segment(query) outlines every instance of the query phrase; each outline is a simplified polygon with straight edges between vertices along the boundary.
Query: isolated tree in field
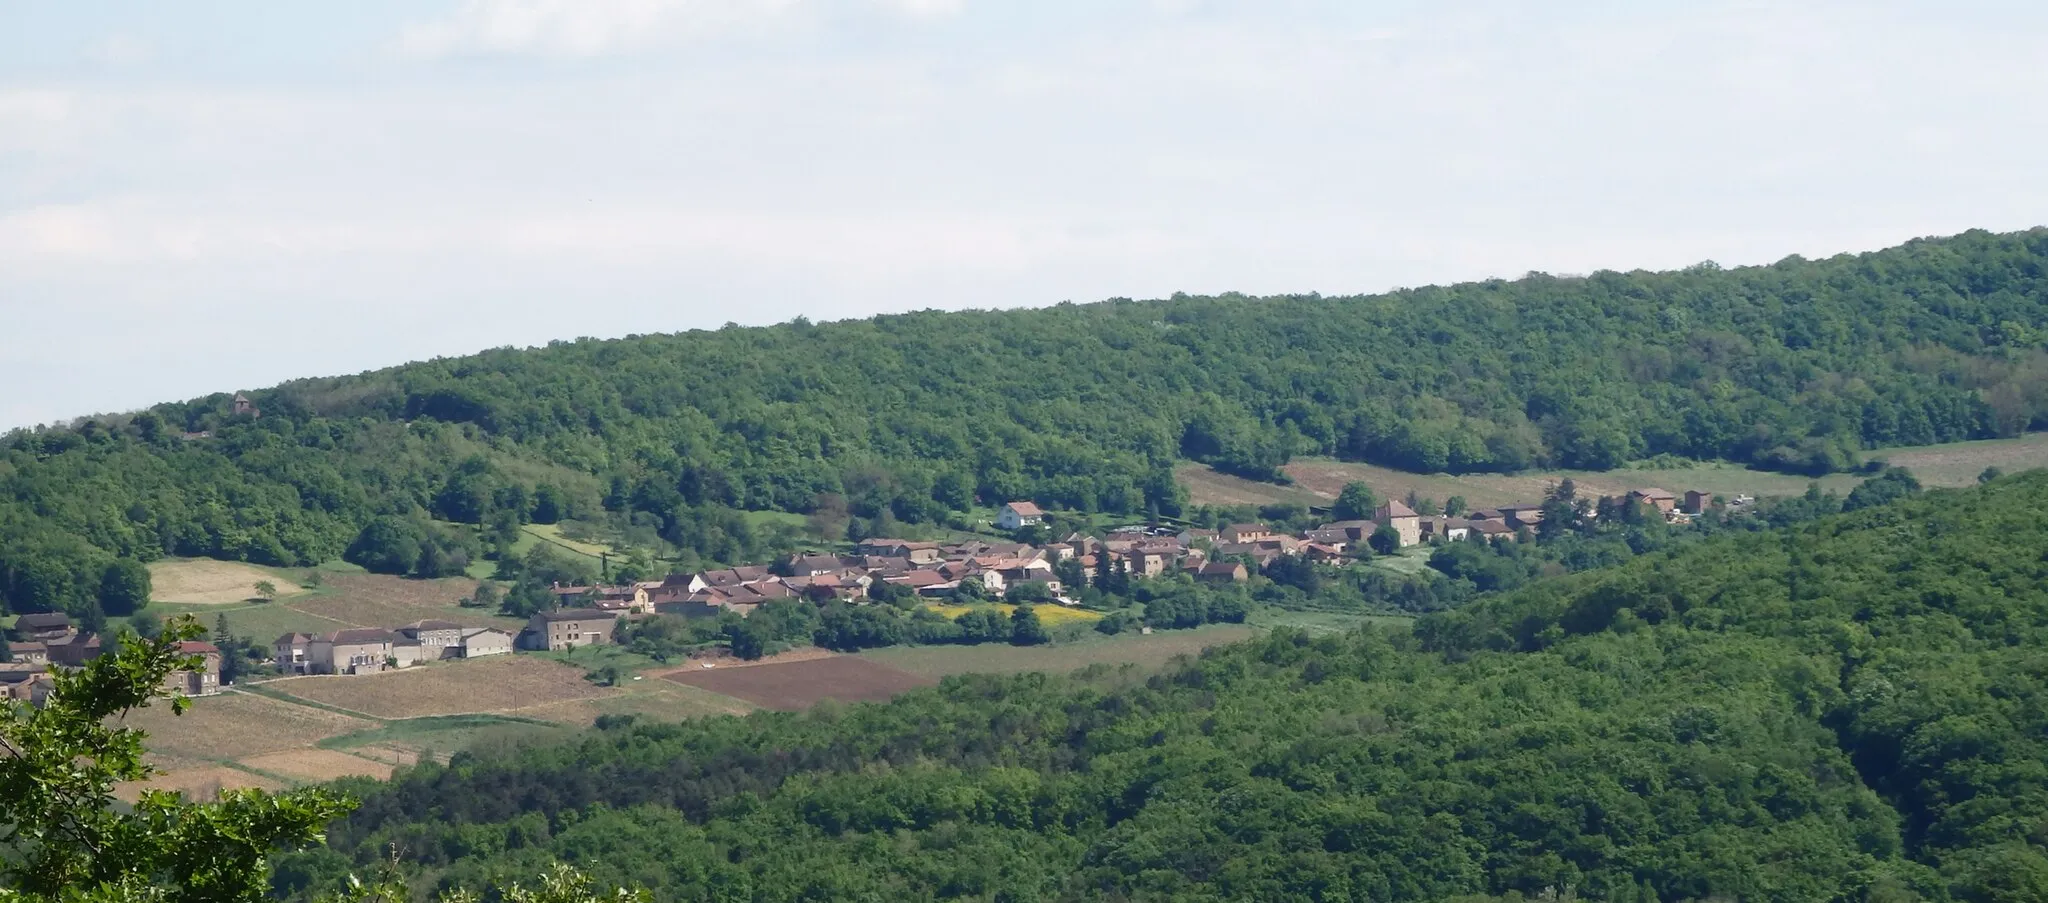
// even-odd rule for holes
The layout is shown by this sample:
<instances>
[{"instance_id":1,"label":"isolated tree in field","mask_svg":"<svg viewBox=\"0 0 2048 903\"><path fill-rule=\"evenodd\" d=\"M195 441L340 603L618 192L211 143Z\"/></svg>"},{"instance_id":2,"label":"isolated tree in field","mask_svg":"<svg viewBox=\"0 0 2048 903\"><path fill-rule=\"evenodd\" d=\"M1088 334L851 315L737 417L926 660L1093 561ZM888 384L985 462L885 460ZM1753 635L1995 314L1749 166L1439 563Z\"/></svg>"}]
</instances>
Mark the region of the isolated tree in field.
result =
<instances>
[{"instance_id":1,"label":"isolated tree in field","mask_svg":"<svg viewBox=\"0 0 2048 903\"><path fill-rule=\"evenodd\" d=\"M257 581L254 585L254 590L258 598L265 602L273 601L279 593L273 581Z\"/></svg>"},{"instance_id":2,"label":"isolated tree in field","mask_svg":"<svg viewBox=\"0 0 2048 903\"><path fill-rule=\"evenodd\" d=\"M1977 476L1977 482L1981 484L1990 482L2003 476L2003 471L1996 466L1988 466Z\"/></svg>"},{"instance_id":3,"label":"isolated tree in field","mask_svg":"<svg viewBox=\"0 0 2048 903\"><path fill-rule=\"evenodd\" d=\"M1400 545L1400 536L1397 530L1390 525L1382 524L1368 538L1367 543L1372 550L1381 555L1392 555L1398 552Z\"/></svg>"},{"instance_id":4,"label":"isolated tree in field","mask_svg":"<svg viewBox=\"0 0 2048 903\"><path fill-rule=\"evenodd\" d=\"M1362 482L1355 482L1345 484L1333 505L1332 515L1335 520L1363 520L1371 518L1377 502L1369 486Z\"/></svg>"}]
</instances>

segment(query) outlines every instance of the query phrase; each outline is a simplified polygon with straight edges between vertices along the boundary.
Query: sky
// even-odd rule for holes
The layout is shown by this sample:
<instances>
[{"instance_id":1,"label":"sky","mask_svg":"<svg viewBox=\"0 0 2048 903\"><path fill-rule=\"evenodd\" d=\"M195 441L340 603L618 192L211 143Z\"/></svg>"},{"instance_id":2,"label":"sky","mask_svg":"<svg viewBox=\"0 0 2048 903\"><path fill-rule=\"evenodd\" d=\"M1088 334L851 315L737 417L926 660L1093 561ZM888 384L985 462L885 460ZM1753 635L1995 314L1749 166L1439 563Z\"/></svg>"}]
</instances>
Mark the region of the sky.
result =
<instances>
[{"instance_id":1,"label":"sky","mask_svg":"<svg viewBox=\"0 0 2048 903\"><path fill-rule=\"evenodd\" d=\"M317 4L251 0L0 0L0 429L509 345L936 308L1004 307L1189 293L1356 293L1501 276L1765 262L1887 247L1917 236L2043 225L2048 194L2048 4L2025 2L1519 2L1123 0L366 0Z\"/></svg>"}]
</instances>

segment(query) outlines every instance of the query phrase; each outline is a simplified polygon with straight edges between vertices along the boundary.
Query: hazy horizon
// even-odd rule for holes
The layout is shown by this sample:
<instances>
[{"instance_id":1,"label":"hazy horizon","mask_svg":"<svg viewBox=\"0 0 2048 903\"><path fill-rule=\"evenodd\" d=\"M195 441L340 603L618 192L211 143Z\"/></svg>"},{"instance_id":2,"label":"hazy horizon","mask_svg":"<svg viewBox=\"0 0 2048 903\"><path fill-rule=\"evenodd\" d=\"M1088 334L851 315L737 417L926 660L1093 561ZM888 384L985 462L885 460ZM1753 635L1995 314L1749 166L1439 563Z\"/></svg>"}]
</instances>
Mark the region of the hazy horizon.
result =
<instances>
[{"instance_id":1,"label":"hazy horizon","mask_svg":"<svg viewBox=\"0 0 2048 903\"><path fill-rule=\"evenodd\" d=\"M132 1L83 7L0 1L0 430L505 346L940 308L999 308L1221 292L1354 294L1542 272L1679 268L1709 258L1731 267L1878 249L1924 236L2039 226L2048 177L2031 158L2048 134L2038 50L2048 36L2048 9L2017 3L1818 3L1792 11L1751 3L1605 5L1246 3L1157 0L1005 6L965 0L384 0L316 10L225 0L166 7Z\"/></svg>"}]
</instances>

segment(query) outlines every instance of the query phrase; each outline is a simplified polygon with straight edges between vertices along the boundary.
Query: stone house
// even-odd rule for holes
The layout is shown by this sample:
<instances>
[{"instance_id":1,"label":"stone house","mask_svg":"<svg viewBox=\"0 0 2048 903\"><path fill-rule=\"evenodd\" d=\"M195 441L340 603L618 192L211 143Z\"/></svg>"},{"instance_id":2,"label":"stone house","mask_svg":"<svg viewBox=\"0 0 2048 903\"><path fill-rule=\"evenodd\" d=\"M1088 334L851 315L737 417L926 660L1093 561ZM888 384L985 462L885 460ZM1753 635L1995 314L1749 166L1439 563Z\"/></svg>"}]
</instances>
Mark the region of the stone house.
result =
<instances>
[{"instance_id":1,"label":"stone house","mask_svg":"<svg viewBox=\"0 0 2048 903\"><path fill-rule=\"evenodd\" d=\"M567 609L535 614L519 636L519 647L535 651L572 649L579 646L610 644L618 618L617 613L593 609Z\"/></svg>"},{"instance_id":2,"label":"stone house","mask_svg":"<svg viewBox=\"0 0 2048 903\"><path fill-rule=\"evenodd\" d=\"M222 653L216 646L210 643L197 641L183 641L178 644L177 651L182 655L197 655L201 657L201 665L198 669L175 671L165 676L163 688L166 693L175 692L194 697L215 695L220 692L220 680Z\"/></svg>"},{"instance_id":3,"label":"stone house","mask_svg":"<svg viewBox=\"0 0 2048 903\"><path fill-rule=\"evenodd\" d=\"M1391 527L1399 537L1399 546L1405 548L1421 543L1420 518L1415 511L1401 501L1390 500L1376 508L1374 521L1378 524Z\"/></svg>"},{"instance_id":4,"label":"stone house","mask_svg":"<svg viewBox=\"0 0 2048 903\"><path fill-rule=\"evenodd\" d=\"M399 637L391 631L379 628L350 628L313 636L307 646L307 674L361 674L378 673L400 662L397 647ZM418 653L417 640L409 646L416 661Z\"/></svg>"},{"instance_id":5,"label":"stone house","mask_svg":"<svg viewBox=\"0 0 2048 903\"><path fill-rule=\"evenodd\" d=\"M428 661L462 657L464 626L444 620L426 619L400 627L398 633L419 643L421 648L419 658Z\"/></svg>"}]
</instances>

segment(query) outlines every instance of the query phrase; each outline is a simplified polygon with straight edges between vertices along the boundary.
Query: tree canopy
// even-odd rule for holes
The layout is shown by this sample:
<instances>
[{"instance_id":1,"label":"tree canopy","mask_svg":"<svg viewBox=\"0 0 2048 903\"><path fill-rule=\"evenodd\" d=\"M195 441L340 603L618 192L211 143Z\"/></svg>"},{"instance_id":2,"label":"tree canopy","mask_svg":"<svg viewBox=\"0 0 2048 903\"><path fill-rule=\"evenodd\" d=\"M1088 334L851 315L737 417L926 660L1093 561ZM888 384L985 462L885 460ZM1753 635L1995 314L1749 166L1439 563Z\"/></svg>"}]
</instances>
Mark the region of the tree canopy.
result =
<instances>
[{"instance_id":1,"label":"tree canopy","mask_svg":"<svg viewBox=\"0 0 2048 903\"><path fill-rule=\"evenodd\" d=\"M956 677L888 704L655 725L614 718L605 729L564 745L475 752L365 788L363 806L332 829L335 848L292 854L279 869L280 889L296 894L400 847L423 878L457 885L550 857L571 857L602 882L643 883L663 898L835 899L944 897L1186 899L1960 900L2029 901L2048 891L2048 652L2047 474L2034 472L1967 491L1936 491L1773 530L1726 532L1602 569L1529 583L1405 628L1316 635L1282 630L1145 677L1113 673Z\"/></svg>"}]
</instances>

